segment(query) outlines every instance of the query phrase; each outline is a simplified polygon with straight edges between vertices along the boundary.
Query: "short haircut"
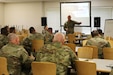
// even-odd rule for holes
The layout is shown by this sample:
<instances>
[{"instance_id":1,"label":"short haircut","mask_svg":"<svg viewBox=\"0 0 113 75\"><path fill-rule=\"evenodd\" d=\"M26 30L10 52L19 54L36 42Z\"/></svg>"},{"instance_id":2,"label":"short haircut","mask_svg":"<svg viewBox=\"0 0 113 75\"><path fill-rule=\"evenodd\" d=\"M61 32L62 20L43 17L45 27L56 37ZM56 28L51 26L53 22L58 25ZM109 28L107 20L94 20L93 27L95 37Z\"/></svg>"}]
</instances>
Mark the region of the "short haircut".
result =
<instances>
[{"instance_id":1,"label":"short haircut","mask_svg":"<svg viewBox=\"0 0 113 75\"><path fill-rule=\"evenodd\" d=\"M15 32L15 27L10 27L10 33L11 33Z\"/></svg>"},{"instance_id":2,"label":"short haircut","mask_svg":"<svg viewBox=\"0 0 113 75\"><path fill-rule=\"evenodd\" d=\"M29 30L30 34L31 33L36 30L34 28L34 27L30 27Z\"/></svg>"},{"instance_id":3,"label":"short haircut","mask_svg":"<svg viewBox=\"0 0 113 75\"><path fill-rule=\"evenodd\" d=\"M12 33L11 32L8 36L9 41L15 40L15 39L19 38L16 34Z\"/></svg>"},{"instance_id":4,"label":"short haircut","mask_svg":"<svg viewBox=\"0 0 113 75\"><path fill-rule=\"evenodd\" d=\"M93 30L91 33L92 37L98 36L99 34L97 30Z\"/></svg>"},{"instance_id":5,"label":"short haircut","mask_svg":"<svg viewBox=\"0 0 113 75\"><path fill-rule=\"evenodd\" d=\"M98 34L102 34L102 30L101 29L97 29L97 31L100 33Z\"/></svg>"},{"instance_id":6,"label":"short haircut","mask_svg":"<svg viewBox=\"0 0 113 75\"><path fill-rule=\"evenodd\" d=\"M6 35L7 37L8 33L8 30L5 28L1 28L1 33L2 35Z\"/></svg>"},{"instance_id":7,"label":"short haircut","mask_svg":"<svg viewBox=\"0 0 113 75\"><path fill-rule=\"evenodd\" d=\"M64 34L63 34L59 32L55 34L53 40L53 42L64 42L65 38Z\"/></svg>"},{"instance_id":8,"label":"short haircut","mask_svg":"<svg viewBox=\"0 0 113 75\"><path fill-rule=\"evenodd\" d=\"M71 15L69 15L67 16L71 18Z\"/></svg>"},{"instance_id":9,"label":"short haircut","mask_svg":"<svg viewBox=\"0 0 113 75\"><path fill-rule=\"evenodd\" d=\"M3 27L7 29L10 27L8 26Z\"/></svg>"}]
</instances>

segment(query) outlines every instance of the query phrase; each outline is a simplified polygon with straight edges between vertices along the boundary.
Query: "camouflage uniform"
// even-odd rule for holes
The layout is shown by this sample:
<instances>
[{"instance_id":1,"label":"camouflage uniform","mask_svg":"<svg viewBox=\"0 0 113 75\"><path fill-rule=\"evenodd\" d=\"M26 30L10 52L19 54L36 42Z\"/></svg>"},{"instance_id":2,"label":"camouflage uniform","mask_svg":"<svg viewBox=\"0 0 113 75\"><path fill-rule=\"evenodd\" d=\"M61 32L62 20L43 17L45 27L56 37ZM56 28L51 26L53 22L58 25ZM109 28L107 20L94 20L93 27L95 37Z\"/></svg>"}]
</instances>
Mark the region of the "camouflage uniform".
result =
<instances>
[{"instance_id":1,"label":"camouflage uniform","mask_svg":"<svg viewBox=\"0 0 113 75\"><path fill-rule=\"evenodd\" d=\"M45 62L48 61L46 62L51 62L56 63L57 67L57 74L55 75L67 75L67 72L68 66L72 65L70 66L74 67L75 60L78 60L77 56L75 54L69 47L61 45L61 43L55 42L50 44L45 44L45 46L37 52L36 59L36 61L41 62L41 61Z\"/></svg>"},{"instance_id":2,"label":"camouflage uniform","mask_svg":"<svg viewBox=\"0 0 113 75\"><path fill-rule=\"evenodd\" d=\"M47 31L48 30L43 30L42 33L44 37L44 42L45 44L53 42L52 41L53 37L54 36Z\"/></svg>"},{"instance_id":3,"label":"camouflage uniform","mask_svg":"<svg viewBox=\"0 0 113 75\"><path fill-rule=\"evenodd\" d=\"M109 75L113 75L113 69L111 69L111 71Z\"/></svg>"},{"instance_id":4,"label":"camouflage uniform","mask_svg":"<svg viewBox=\"0 0 113 75\"><path fill-rule=\"evenodd\" d=\"M0 52L0 56L5 57L7 58L8 66L9 75L22 75L21 72L21 67L22 63L25 63L28 59L28 61L32 61L27 57L29 57L28 54L25 49L21 46L10 43L8 43L8 44L2 47Z\"/></svg>"},{"instance_id":5,"label":"camouflage uniform","mask_svg":"<svg viewBox=\"0 0 113 75\"><path fill-rule=\"evenodd\" d=\"M5 45L8 43L8 39L7 36L0 34L0 49Z\"/></svg>"},{"instance_id":6,"label":"camouflage uniform","mask_svg":"<svg viewBox=\"0 0 113 75\"><path fill-rule=\"evenodd\" d=\"M104 39L104 35L100 35L100 38Z\"/></svg>"},{"instance_id":7,"label":"camouflage uniform","mask_svg":"<svg viewBox=\"0 0 113 75\"><path fill-rule=\"evenodd\" d=\"M69 21L67 21L64 25L64 29L66 32L66 34L73 34L74 32L74 28L75 24L80 24L78 22L71 20ZM66 29L66 28L68 28L67 32Z\"/></svg>"},{"instance_id":8,"label":"camouflage uniform","mask_svg":"<svg viewBox=\"0 0 113 75\"><path fill-rule=\"evenodd\" d=\"M103 39L98 36L97 36L93 38L92 38L87 41L86 45L90 46L90 45L99 47L98 48L98 58L103 58L103 54L102 49L105 47L110 47L110 45L107 41Z\"/></svg>"},{"instance_id":9,"label":"camouflage uniform","mask_svg":"<svg viewBox=\"0 0 113 75\"><path fill-rule=\"evenodd\" d=\"M32 51L32 40L36 39L40 39L44 40L44 39L43 35L39 33L34 33L36 34L31 34L26 38L22 41L22 44L29 54L30 55Z\"/></svg>"}]
</instances>

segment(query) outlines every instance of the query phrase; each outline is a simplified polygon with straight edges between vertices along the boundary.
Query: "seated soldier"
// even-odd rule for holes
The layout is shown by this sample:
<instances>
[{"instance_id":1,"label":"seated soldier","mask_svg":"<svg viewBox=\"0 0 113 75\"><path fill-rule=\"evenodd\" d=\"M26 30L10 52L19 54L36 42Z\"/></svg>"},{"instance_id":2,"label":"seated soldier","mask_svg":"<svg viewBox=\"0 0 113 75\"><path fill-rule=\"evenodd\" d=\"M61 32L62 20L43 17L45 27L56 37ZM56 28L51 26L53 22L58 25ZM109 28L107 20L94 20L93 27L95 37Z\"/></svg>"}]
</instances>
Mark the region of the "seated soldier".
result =
<instances>
[{"instance_id":1,"label":"seated soldier","mask_svg":"<svg viewBox=\"0 0 113 75\"><path fill-rule=\"evenodd\" d=\"M39 40L40 39L44 40L44 36L40 33L37 33L34 28L35 27L31 27L29 28L30 34L30 35L22 41L22 44L29 54L30 55L32 51L32 40L37 39Z\"/></svg>"},{"instance_id":2,"label":"seated soldier","mask_svg":"<svg viewBox=\"0 0 113 75\"><path fill-rule=\"evenodd\" d=\"M30 62L32 62L34 60L33 56L29 56L25 49L21 46L19 44L19 37L15 34L10 34L8 35L9 43L2 47L0 51L0 56L8 58L7 59L8 65L8 69L9 75L22 75L22 71L21 73L22 68L22 64L23 64L29 61Z\"/></svg>"},{"instance_id":3,"label":"seated soldier","mask_svg":"<svg viewBox=\"0 0 113 75\"><path fill-rule=\"evenodd\" d=\"M7 39L8 32L6 28L1 28L0 41L0 49L5 45L8 43L8 37Z\"/></svg>"},{"instance_id":4,"label":"seated soldier","mask_svg":"<svg viewBox=\"0 0 113 75\"><path fill-rule=\"evenodd\" d=\"M78 60L77 56L75 54L71 49L70 47L66 46L63 45L65 40L65 38L63 34L61 33L57 33L54 35L53 42L49 44L45 44L41 49L37 51L36 57L36 61L39 62L52 62L56 64L57 66L57 74L55 75L67 75L68 70L68 66L72 66L74 69L75 64L74 66L75 60Z\"/></svg>"},{"instance_id":5,"label":"seated soldier","mask_svg":"<svg viewBox=\"0 0 113 75\"><path fill-rule=\"evenodd\" d=\"M48 33L48 28L49 27L45 26L43 31L42 32L42 33L44 37L44 42L45 44L50 43L51 43L53 38L53 33L52 35L49 31Z\"/></svg>"},{"instance_id":6,"label":"seated soldier","mask_svg":"<svg viewBox=\"0 0 113 75\"><path fill-rule=\"evenodd\" d=\"M91 32L92 38L87 41L86 44L87 46L91 46L89 45L93 46L97 46L98 48L98 58L101 58L102 60L103 56L103 51L101 50L105 47L110 47L109 41L108 43L105 39L101 38L97 30L95 30Z\"/></svg>"}]
</instances>

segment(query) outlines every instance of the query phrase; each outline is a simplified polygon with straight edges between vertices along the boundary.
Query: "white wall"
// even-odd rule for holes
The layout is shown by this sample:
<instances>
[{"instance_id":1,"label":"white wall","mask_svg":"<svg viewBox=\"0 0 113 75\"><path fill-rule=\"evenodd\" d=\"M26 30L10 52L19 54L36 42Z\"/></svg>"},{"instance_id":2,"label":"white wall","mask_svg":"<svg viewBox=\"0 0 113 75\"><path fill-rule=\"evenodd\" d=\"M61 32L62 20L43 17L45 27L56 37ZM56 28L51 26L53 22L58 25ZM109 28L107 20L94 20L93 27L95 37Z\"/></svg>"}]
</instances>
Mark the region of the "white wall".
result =
<instances>
[{"instance_id":1,"label":"white wall","mask_svg":"<svg viewBox=\"0 0 113 75\"><path fill-rule=\"evenodd\" d=\"M4 23L4 4L2 3L0 3L0 29Z\"/></svg>"},{"instance_id":2,"label":"white wall","mask_svg":"<svg viewBox=\"0 0 113 75\"><path fill-rule=\"evenodd\" d=\"M59 30L60 32L60 3L58 2L46 2L44 3L45 7L44 5L45 9L45 16L47 17L47 21L48 27L52 27L53 28L53 32L55 32L55 30Z\"/></svg>"},{"instance_id":3,"label":"white wall","mask_svg":"<svg viewBox=\"0 0 113 75\"><path fill-rule=\"evenodd\" d=\"M43 15L42 11L43 12L42 8L43 10L42 3L43 2L35 2L37 3L33 2L35 3L13 3L5 4L4 11L4 21L5 25L14 26L15 26L20 29L25 28L26 29L30 29L28 28L32 26L35 27L38 32L41 32L43 28L41 25L41 18Z\"/></svg>"},{"instance_id":4,"label":"white wall","mask_svg":"<svg viewBox=\"0 0 113 75\"><path fill-rule=\"evenodd\" d=\"M100 29L102 29L104 33L104 27L105 19L112 19L113 17L113 1L112 0L106 1L108 0L104 0L100 1L97 0L93 1L91 3L91 25L92 23L91 27L75 27L74 30L76 31L80 31L84 33L90 34L91 31L95 29L98 29L94 27L94 17L101 17L101 25ZM60 30L65 33L65 30L64 32L63 28L64 27L60 28L60 25L58 29L58 25L60 24L60 20L58 20L58 17L60 17L60 3L58 2L46 2L45 5L45 14L48 18L49 20L48 21L48 25L49 25L55 29L58 30Z\"/></svg>"},{"instance_id":5,"label":"white wall","mask_svg":"<svg viewBox=\"0 0 113 75\"><path fill-rule=\"evenodd\" d=\"M58 2L53 1L55 2L39 2L23 3L12 3L0 4L0 14L1 12L0 16L3 16L1 17L0 18L0 24L9 25L11 26L16 25L18 29L19 27L21 30L22 26L23 28L27 28L27 30L30 26L34 26L38 32L41 32L43 28L43 26L41 26L41 17L47 17L47 21L48 27L52 27L53 29L53 31L58 30L62 30L62 32L64 32L63 29L60 28L60 2L56 1ZM100 8L101 7L113 7L113 1L111 0L107 1L103 0L99 1L100 0L95 0L91 2L92 8L92 27L90 28L75 28L75 31L79 31L80 30L84 33L88 33L92 30L96 28L93 27L93 18L96 16L101 16L102 18L102 25L101 27L104 31L104 19L109 18L113 18L113 9L111 10L112 9ZM103 11L98 11L101 9ZM109 12L106 11L110 10L109 11Z\"/></svg>"},{"instance_id":6,"label":"white wall","mask_svg":"<svg viewBox=\"0 0 113 75\"><path fill-rule=\"evenodd\" d=\"M95 6L99 6L106 7L113 6L113 0L92 0L91 2L92 4L90 5Z\"/></svg>"},{"instance_id":7,"label":"white wall","mask_svg":"<svg viewBox=\"0 0 113 75\"><path fill-rule=\"evenodd\" d=\"M94 17L101 17L100 23L100 27L103 31L104 33L104 27L106 18L107 19L112 19L113 18L112 15L113 10L112 7L92 7L92 29L96 29L96 27L94 27Z\"/></svg>"}]
</instances>

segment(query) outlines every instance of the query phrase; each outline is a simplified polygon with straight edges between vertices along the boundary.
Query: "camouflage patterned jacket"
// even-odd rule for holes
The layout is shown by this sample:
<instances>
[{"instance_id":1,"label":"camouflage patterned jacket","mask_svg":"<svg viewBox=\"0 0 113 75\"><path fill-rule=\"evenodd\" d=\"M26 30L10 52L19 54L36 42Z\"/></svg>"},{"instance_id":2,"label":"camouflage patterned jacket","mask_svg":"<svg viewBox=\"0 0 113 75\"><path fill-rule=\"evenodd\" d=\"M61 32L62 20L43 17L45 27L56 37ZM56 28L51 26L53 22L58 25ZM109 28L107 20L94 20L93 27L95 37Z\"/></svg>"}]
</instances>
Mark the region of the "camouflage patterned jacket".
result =
<instances>
[{"instance_id":1,"label":"camouflage patterned jacket","mask_svg":"<svg viewBox=\"0 0 113 75\"><path fill-rule=\"evenodd\" d=\"M29 58L28 54L24 48L22 46L16 45L9 43L8 44L2 47L0 52L0 56L6 57L7 59L8 64L8 68L9 74L14 75L21 75L21 67L22 63L25 63L27 61L31 61Z\"/></svg>"},{"instance_id":2,"label":"camouflage patterned jacket","mask_svg":"<svg viewBox=\"0 0 113 75\"><path fill-rule=\"evenodd\" d=\"M40 39L44 40L44 36L43 35L39 33L34 33L36 34L31 34L26 38L22 41L22 44L29 54L29 56L32 51L32 40L36 39Z\"/></svg>"},{"instance_id":3,"label":"camouflage patterned jacket","mask_svg":"<svg viewBox=\"0 0 113 75\"><path fill-rule=\"evenodd\" d=\"M90 45L99 47L98 48L98 56L99 58L103 58L103 54L102 49L105 47L110 47L109 41L108 43L106 40L96 36L97 37L92 38L87 41L86 45L90 46Z\"/></svg>"},{"instance_id":4,"label":"camouflage patterned jacket","mask_svg":"<svg viewBox=\"0 0 113 75\"><path fill-rule=\"evenodd\" d=\"M46 44L51 43L54 36L47 31L48 30L43 30L42 33L44 37L44 43Z\"/></svg>"},{"instance_id":5,"label":"camouflage patterned jacket","mask_svg":"<svg viewBox=\"0 0 113 75\"><path fill-rule=\"evenodd\" d=\"M74 32L74 28L75 24L78 24L78 22L71 20L69 21L67 21L64 25L64 29L66 32L66 34L73 34ZM68 30L65 29L68 28Z\"/></svg>"},{"instance_id":6,"label":"camouflage patterned jacket","mask_svg":"<svg viewBox=\"0 0 113 75\"><path fill-rule=\"evenodd\" d=\"M113 75L113 69L112 67L110 74L108 75Z\"/></svg>"},{"instance_id":7,"label":"camouflage patterned jacket","mask_svg":"<svg viewBox=\"0 0 113 75\"><path fill-rule=\"evenodd\" d=\"M45 46L37 52L36 59L36 61L41 62L41 61L45 62L48 61L46 62L51 62L56 63L57 67L57 74L55 75L67 75L67 70L68 66L74 66L72 67L76 66L74 64L75 60L78 60L77 56L75 54L69 47L65 46L64 47L61 43L55 42L50 44L45 44Z\"/></svg>"},{"instance_id":8,"label":"camouflage patterned jacket","mask_svg":"<svg viewBox=\"0 0 113 75\"><path fill-rule=\"evenodd\" d=\"M8 39L7 36L0 34L0 49L5 45L8 43Z\"/></svg>"}]
</instances>

